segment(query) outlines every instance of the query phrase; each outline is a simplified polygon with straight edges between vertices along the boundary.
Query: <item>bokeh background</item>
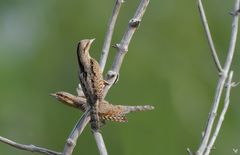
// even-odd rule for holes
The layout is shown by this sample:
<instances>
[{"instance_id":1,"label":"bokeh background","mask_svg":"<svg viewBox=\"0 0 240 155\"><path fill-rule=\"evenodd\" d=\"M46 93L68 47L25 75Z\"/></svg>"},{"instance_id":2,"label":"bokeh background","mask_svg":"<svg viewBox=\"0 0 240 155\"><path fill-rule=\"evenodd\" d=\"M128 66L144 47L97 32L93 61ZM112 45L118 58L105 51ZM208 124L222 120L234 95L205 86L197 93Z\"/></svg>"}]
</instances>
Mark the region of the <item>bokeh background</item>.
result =
<instances>
[{"instance_id":1,"label":"bokeh background","mask_svg":"<svg viewBox=\"0 0 240 155\"><path fill-rule=\"evenodd\" d=\"M186 147L196 150L200 142L202 132L204 128L213 99L218 76L214 65L200 20L195 0L187 0L183 1L175 0L170 1L166 0L157 1L152 0L149 5L140 27L135 34L133 38L121 69L120 80L109 92L107 99L116 104L126 104L137 105L150 104L156 106L154 111L130 114L128 123L121 124L109 122L102 130L105 141L109 154L113 155L158 155L162 154L173 155L187 154ZM70 1L58 0L0 0L0 135L24 144L34 144L62 152L65 142L70 132L82 113L75 109L67 107L48 95L53 92L63 90L76 94L75 89L78 83L76 51L76 45L79 40L86 38L96 38L91 51L93 57L99 58L108 21L114 4L114 0L74 0ZM231 24L231 17L229 13L233 7L234 0L213 1L204 1L205 8L217 50L222 63L224 62L228 47ZM240 148L240 86L232 89L230 106L212 155L234 154L232 150ZM132 17L140 0L128 0L123 5L117 23L112 44L118 43L121 39L129 21ZM81 154L96 155L98 152L95 141L88 126L78 140L74 155ZM31 155L32 153L19 150L0 143L0 155ZM240 71L240 50L238 41L237 48L232 67L234 71L234 81L239 81ZM116 50L111 48L106 70L108 70L113 60Z\"/></svg>"}]
</instances>

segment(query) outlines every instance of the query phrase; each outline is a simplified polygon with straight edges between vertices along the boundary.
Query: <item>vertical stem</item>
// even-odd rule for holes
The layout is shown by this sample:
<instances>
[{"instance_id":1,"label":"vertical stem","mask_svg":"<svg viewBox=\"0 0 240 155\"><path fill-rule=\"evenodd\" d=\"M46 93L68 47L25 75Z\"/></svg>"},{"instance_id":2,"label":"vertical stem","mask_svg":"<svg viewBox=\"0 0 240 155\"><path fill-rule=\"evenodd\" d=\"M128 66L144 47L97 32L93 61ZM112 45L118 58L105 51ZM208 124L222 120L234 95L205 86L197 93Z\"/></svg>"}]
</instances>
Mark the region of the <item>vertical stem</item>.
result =
<instances>
[{"instance_id":1,"label":"vertical stem","mask_svg":"<svg viewBox=\"0 0 240 155\"><path fill-rule=\"evenodd\" d=\"M123 2L123 0L116 0L116 1L113 11L112 16L110 18L107 31L104 42L104 45L103 45L101 57L99 63L100 66L102 71L104 70L106 63L110 47L113 33L114 31L115 25L120 9Z\"/></svg>"},{"instance_id":2,"label":"vertical stem","mask_svg":"<svg viewBox=\"0 0 240 155\"><path fill-rule=\"evenodd\" d=\"M102 135L98 132L93 132L94 137L96 141L97 145L100 155L107 155L108 154L107 151L106 147L104 143L104 141Z\"/></svg>"},{"instance_id":3,"label":"vertical stem","mask_svg":"<svg viewBox=\"0 0 240 155\"><path fill-rule=\"evenodd\" d=\"M229 47L227 56L226 61L224 66L223 71L220 76L217 86L214 100L211 112L210 113L207 123L207 125L204 134L201 144L196 153L196 155L202 155L206 149L212 129L217 112L219 105L219 103L223 89L232 61L235 49L237 37L238 29L238 19L239 21L238 13L240 4L240 0L236 0L235 2L234 9L232 24L232 30L231 34Z\"/></svg>"},{"instance_id":4,"label":"vertical stem","mask_svg":"<svg viewBox=\"0 0 240 155\"><path fill-rule=\"evenodd\" d=\"M134 33L139 26L146 9L149 3L149 0L141 0L140 4L139 4L138 8L135 13L134 17L129 21L128 27L122 39L119 44L116 45L117 50L117 54L116 55L110 71L108 71L107 78L109 85L106 86L104 94L106 95L108 91L112 85L115 81L119 73L124 57L128 50L128 46L129 46L131 40Z\"/></svg>"},{"instance_id":5,"label":"vertical stem","mask_svg":"<svg viewBox=\"0 0 240 155\"><path fill-rule=\"evenodd\" d=\"M229 106L229 104L230 92L232 87L232 83L233 71L231 71L229 75L228 81L227 84L226 96L225 97L224 106L219 118L216 128L210 141L206 149L206 151L204 155L209 155L210 152L215 142L220 130L222 124L226 113Z\"/></svg>"}]
</instances>

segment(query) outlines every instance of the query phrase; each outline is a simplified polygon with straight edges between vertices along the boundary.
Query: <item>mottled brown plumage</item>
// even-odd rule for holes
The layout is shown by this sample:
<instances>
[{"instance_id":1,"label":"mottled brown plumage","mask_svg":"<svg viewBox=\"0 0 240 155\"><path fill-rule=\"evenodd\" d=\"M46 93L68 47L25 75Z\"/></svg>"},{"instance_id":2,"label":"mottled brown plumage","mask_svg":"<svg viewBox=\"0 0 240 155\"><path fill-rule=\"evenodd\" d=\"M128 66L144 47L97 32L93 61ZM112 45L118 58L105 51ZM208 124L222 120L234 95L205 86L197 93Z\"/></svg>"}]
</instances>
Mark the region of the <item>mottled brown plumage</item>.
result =
<instances>
[{"instance_id":1,"label":"mottled brown plumage","mask_svg":"<svg viewBox=\"0 0 240 155\"><path fill-rule=\"evenodd\" d=\"M90 57L89 52L89 50L94 39L84 39L86 40L81 40L78 44L77 50L79 69L80 67L79 76L80 82L84 95L86 96L87 102L90 106L91 107L90 111L91 121L91 127L93 130L97 130L100 128L98 112L98 105L103 99L104 80L103 79L101 70L99 65L97 61Z\"/></svg>"},{"instance_id":2,"label":"mottled brown plumage","mask_svg":"<svg viewBox=\"0 0 240 155\"><path fill-rule=\"evenodd\" d=\"M127 114L131 112L141 111L152 110L154 109L154 107L149 105L139 106L133 106L115 105L111 104L105 100L104 100L98 104L98 114L100 118L100 121L111 120L109 121L120 122L127 122L127 119L126 114ZM88 104L86 101L86 98L83 96L75 96L69 93L65 92L56 92L58 93L50 94L55 97L60 101L65 104L69 106L77 108L84 112L85 112L89 105Z\"/></svg>"}]
</instances>

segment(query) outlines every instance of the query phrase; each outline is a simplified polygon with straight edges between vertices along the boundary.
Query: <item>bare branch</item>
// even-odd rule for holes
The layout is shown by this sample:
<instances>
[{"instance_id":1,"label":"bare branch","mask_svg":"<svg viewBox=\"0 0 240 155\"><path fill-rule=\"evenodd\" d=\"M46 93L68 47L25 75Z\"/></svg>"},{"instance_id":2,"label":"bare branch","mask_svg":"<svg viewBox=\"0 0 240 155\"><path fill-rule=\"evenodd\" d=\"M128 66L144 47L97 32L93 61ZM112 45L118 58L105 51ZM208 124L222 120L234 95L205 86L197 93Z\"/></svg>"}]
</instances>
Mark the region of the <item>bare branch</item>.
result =
<instances>
[{"instance_id":1,"label":"bare branch","mask_svg":"<svg viewBox=\"0 0 240 155\"><path fill-rule=\"evenodd\" d=\"M210 152L213 146L218 135L222 124L224 120L225 115L229 106L229 102L230 92L233 85L232 84L233 71L231 71L228 78L227 87L225 99L224 104L224 106L219 118L218 122L217 123L216 128L210 141L206 149L206 151L204 155L209 155Z\"/></svg>"},{"instance_id":2,"label":"bare branch","mask_svg":"<svg viewBox=\"0 0 240 155\"><path fill-rule=\"evenodd\" d=\"M16 148L19 149L32 152L36 152L49 155L59 155L63 154L61 152L57 152L44 148L35 146L31 144L29 145L20 144L6 138L0 136L0 141L11 146Z\"/></svg>"},{"instance_id":3,"label":"bare branch","mask_svg":"<svg viewBox=\"0 0 240 155\"><path fill-rule=\"evenodd\" d=\"M93 132L94 137L96 141L100 155L107 155L108 154L107 151L106 146L105 146L103 138L100 132Z\"/></svg>"},{"instance_id":4,"label":"bare branch","mask_svg":"<svg viewBox=\"0 0 240 155\"><path fill-rule=\"evenodd\" d=\"M217 86L214 100L212 108L209 116L206 128L204 134L201 144L196 153L198 155L202 155L204 152L207 146L209 140L210 134L211 136L212 129L217 112L219 105L219 103L225 82L227 78L228 74L232 61L235 49L236 42L238 30L238 13L240 4L240 0L236 0L235 2L233 19L232 24L232 30L230 39L230 43L226 60L222 73L220 75Z\"/></svg>"},{"instance_id":5,"label":"bare branch","mask_svg":"<svg viewBox=\"0 0 240 155\"><path fill-rule=\"evenodd\" d=\"M89 108L82 116L79 120L69 136L66 143L64 148L63 153L62 155L71 155L75 146L77 142L77 140L80 135L90 120L89 112Z\"/></svg>"},{"instance_id":6,"label":"bare branch","mask_svg":"<svg viewBox=\"0 0 240 155\"><path fill-rule=\"evenodd\" d=\"M201 0L197 0L198 7L201 18L202 23L204 27L205 32L207 37L209 46L210 46L211 52L211 53L213 57L214 62L217 68L219 73L223 72L222 71L222 67L219 60L214 44L212 39L210 30L208 24L204 9L202 3L202 1Z\"/></svg>"},{"instance_id":7,"label":"bare branch","mask_svg":"<svg viewBox=\"0 0 240 155\"><path fill-rule=\"evenodd\" d=\"M99 63L100 66L102 71L104 70L106 63L110 47L113 33L114 31L115 25L120 9L123 2L123 0L116 0L112 15L110 18L107 31L106 34L103 47L101 57Z\"/></svg>"},{"instance_id":8,"label":"bare branch","mask_svg":"<svg viewBox=\"0 0 240 155\"><path fill-rule=\"evenodd\" d=\"M116 80L118 76L121 65L123 61L124 57L128 50L128 47L134 33L139 26L146 9L149 3L149 0L141 0L141 1L136 12L135 13L134 17L129 21L128 27L120 43L116 45L117 51L117 53L110 71L108 71L107 75L107 79L109 83L109 85L105 87L105 96L112 85Z\"/></svg>"},{"instance_id":9,"label":"bare branch","mask_svg":"<svg viewBox=\"0 0 240 155\"><path fill-rule=\"evenodd\" d=\"M224 70L228 70L229 72L229 68L230 68L234 53L236 45L238 30L239 16L240 4L240 0L235 0L234 13L232 23L232 28L230 42L228 52L227 58L224 66ZM227 72L226 73L227 75Z\"/></svg>"}]
</instances>

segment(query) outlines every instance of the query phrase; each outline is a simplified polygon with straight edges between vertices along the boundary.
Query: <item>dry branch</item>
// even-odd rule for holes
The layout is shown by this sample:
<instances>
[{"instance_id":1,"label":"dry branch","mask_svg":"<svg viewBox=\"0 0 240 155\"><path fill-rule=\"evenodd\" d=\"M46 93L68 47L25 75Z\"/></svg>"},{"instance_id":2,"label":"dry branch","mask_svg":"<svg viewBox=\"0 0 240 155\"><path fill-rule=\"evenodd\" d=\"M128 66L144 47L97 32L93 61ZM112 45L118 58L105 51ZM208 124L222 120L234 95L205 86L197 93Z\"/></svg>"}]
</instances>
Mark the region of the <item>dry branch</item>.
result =
<instances>
[{"instance_id":1,"label":"dry branch","mask_svg":"<svg viewBox=\"0 0 240 155\"><path fill-rule=\"evenodd\" d=\"M216 135L212 135L214 136L211 141L211 144L209 145L209 140L212 133L212 130L217 113L219 107L219 103L221 98L224 86L226 84L226 80L228 77L228 75L231 65L235 49L237 36L238 30L238 15L240 4L240 0L236 0L235 3L233 12L232 30L230 39L229 50L228 48L227 56L224 67L220 73L220 76L218 81L214 99L211 111L210 112L207 123L202 140L200 145L196 153L196 155L203 155L207 148L209 146L213 146L214 141L215 143L214 137L218 137ZM202 18L205 18L205 14L203 9L202 6L201 0L198 0L199 4L199 8L202 20L202 21L206 21L206 20ZM206 33L208 37L209 42L212 42L211 41L211 36L208 29L207 22L203 22L204 24ZM215 63L216 63L218 59L217 55L215 55L214 58ZM213 46L211 49L214 56ZM217 65L216 65L219 71L220 67ZM214 44L210 43L210 46ZM217 133L218 135L218 132L214 132ZM222 117L218 118L221 119L221 118ZM217 127L216 130L218 130Z\"/></svg>"},{"instance_id":2,"label":"dry branch","mask_svg":"<svg viewBox=\"0 0 240 155\"><path fill-rule=\"evenodd\" d=\"M20 144L6 138L0 136L0 141L11 146L16 148L19 149L32 152L36 152L49 155L60 155L63 153L54 151L44 148L35 146L31 144L29 145Z\"/></svg>"},{"instance_id":3,"label":"dry branch","mask_svg":"<svg viewBox=\"0 0 240 155\"><path fill-rule=\"evenodd\" d=\"M208 43L210 47L212 56L213 56L213 59L217 69L218 69L219 73L223 72L222 71L222 67L217 54L212 38L210 30L208 24L204 9L202 3L202 1L200 0L197 1L199 11L201 18L202 23L204 27L205 32L208 40Z\"/></svg>"},{"instance_id":4,"label":"dry branch","mask_svg":"<svg viewBox=\"0 0 240 155\"><path fill-rule=\"evenodd\" d=\"M214 132L212 137L206 149L206 151L204 155L209 155L209 154L212 149L218 135L221 127L224 120L224 118L229 106L230 94L231 89L233 86L232 79L233 75L233 71L231 71L228 78L228 82L226 83L227 87L225 98L224 105L223 109L221 113L218 121Z\"/></svg>"},{"instance_id":5,"label":"dry branch","mask_svg":"<svg viewBox=\"0 0 240 155\"><path fill-rule=\"evenodd\" d=\"M111 44L113 34L115 26L116 21L122 4L123 2L123 0L116 0L112 15L110 18L107 31L105 38L103 47L101 57L99 63L100 66L102 70L103 71L105 67L109 51Z\"/></svg>"},{"instance_id":6,"label":"dry branch","mask_svg":"<svg viewBox=\"0 0 240 155\"><path fill-rule=\"evenodd\" d=\"M123 62L124 57L128 50L128 47L134 33L139 26L146 9L149 3L149 0L142 0L134 16L129 22L128 27L120 43L118 44L116 44L117 52L112 66L110 70L108 71L107 76L107 80L109 84L109 85L105 87L105 96L110 88L114 83L118 77L122 62Z\"/></svg>"}]
</instances>

